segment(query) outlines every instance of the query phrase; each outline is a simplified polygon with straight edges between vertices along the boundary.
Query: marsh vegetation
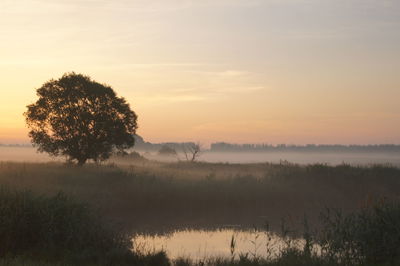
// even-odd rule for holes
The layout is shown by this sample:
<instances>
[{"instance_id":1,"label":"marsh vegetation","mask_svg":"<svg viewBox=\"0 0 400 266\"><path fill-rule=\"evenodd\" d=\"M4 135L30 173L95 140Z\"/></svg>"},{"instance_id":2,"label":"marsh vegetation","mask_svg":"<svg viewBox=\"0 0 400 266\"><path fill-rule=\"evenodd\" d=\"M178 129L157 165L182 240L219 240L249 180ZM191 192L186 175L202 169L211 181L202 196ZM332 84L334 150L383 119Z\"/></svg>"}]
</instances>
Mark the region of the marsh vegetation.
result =
<instances>
[{"instance_id":1,"label":"marsh vegetation","mask_svg":"<svg viewBox=\"0 0 400 266\"><path fill-rule=\"evenodd\" d=\"M312 224L322 208L327 206L352 211L364 206L369 200L384 197L398 200L400 188L400 169L389 166L374 165L367 167L355 167L347 165L329 166L320 164L308 165L299 165L287 163L275 164L266 163L260 164L219 164L178 162L180 163L163 163L139 160L135 163L118 165L114 164L99 166L91 165L81 168L71 167L58 163L0 163L0 182L21 189L29 189L36 192L53 195L61 191L98 209L103 216L111 218L129 230L165 231L172 229L191 227L200 228L235 224L250 227L269 221L272 227L277 226L283 216L289 221L294 223L306 214Z\"/></svg>"},{"instance_id":2,"label":"marsh vegetation","mask_svg":"<svg viewBox=\"0 0 400 266\"><path fill-rule=\"evenodd\" d=\"M187 229L194 230L220 230L226 228L244 231L260 228L257 233L265 234L264 223L269 222L269 231L279 238L290 232L290 239L297 238L304 239L304 217L307 217L307 225L310 230L307 236L318 237L318 244L325 248L324 263L328 261L335 264L315 264L321 262L321 253L309 255L306 265L336 265L338 256L347 263L366 262L366 258L377 258L368 247L372 245L367 239L392 234L398 224L398 206L394 203L379 205L378 211L366 211L378 202L398 202L400 187L400 169L389 165L352 166L345 164L331 166L323 164L301 165L282 162L278 164L268 163L242 164L187 162L164 163L138 158L125 158L113 158L114 162L101 165L89 164L83 167L72 167L58 162L38 163L0 162L0 183L7 188L2 190L4 202L33 202L26 205L11 205L3 215L8 217L11 210L31 216L13 217L21 221L32 221L25 229L41 232L39 226L49 227L40 219L50 220L33 212L48 212L51 217L64 217L54 221L53 227L66 233L60 238L70 236L74 242L73 235L81 230L90 233L85 227L98 221L100 236L106 238L110 233L101 232L117 232L118 238L112 238L122 250L127 250L132 236L167 234ZM286 245L273 259L267 260L264 255L243 257L244 251L237 248L235 263L225 257L204 259L203 263L210 265L286 265L274 263L284 255L296 260L305 259L304 247L299 250ZM202 265L199 261L176 258L176 265ZM341 212L331 212L321 221L321 212L327 207ZM63 250L64 245L59 245L50 236L42 237ZM392 245L397 245L395 237L389 242L381 238L377 240ZM391 260L397 261L397 250L392 250ZM148 250L136 250L133 254L148 254ZM282 231L282 219L290 230ZM162 252L151 256L163 256L167 262L166 255ZM111 231L101 229L106 223ZM349 245L349 235L356 240ZM97 233L87 238L95 239ZM354 252L346 254L349 247ZM96 215L85 214L85 210ZM358 230L360 224L366 228ZM17 232L8 229L3 232ZM74 202L81 202L82 207ZM69 229L64 232L64 225ZM383 257L390 257L385 253Z\"/></svg>"}]
</instances>

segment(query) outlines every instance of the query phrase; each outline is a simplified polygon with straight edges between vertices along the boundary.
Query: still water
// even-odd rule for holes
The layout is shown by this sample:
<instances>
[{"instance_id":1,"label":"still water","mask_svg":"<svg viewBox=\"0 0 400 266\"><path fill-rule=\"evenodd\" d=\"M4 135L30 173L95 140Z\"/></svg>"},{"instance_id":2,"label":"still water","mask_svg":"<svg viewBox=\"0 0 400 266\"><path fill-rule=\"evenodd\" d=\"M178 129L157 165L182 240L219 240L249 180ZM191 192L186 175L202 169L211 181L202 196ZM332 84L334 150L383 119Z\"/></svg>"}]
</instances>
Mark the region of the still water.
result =
<instances>
[{"instance_id":1,"label":"still water","mask_svg":"<svg viewBox=\"0 0 400 266\"><path fill-rule=\"evenodd\" d=\"M148 235L139 235L133 238L134 248L143 251L165 251L170 259L176 259L180 257L189 258L196 260L217 257L222 257L231 258L233 253L236 259L241 254L247 254L250 258L254 256L262 256L266 258L274 258L286 244L285 240L275 234L269 232L252 230L253 231L239 231L231 229L224 229L215 231L197 230L187 230L179 231L166 235L158 235L154 236ZM298 239L292 240L291 244L300 248L304 241Z\"/></svg>"}]
</instances>

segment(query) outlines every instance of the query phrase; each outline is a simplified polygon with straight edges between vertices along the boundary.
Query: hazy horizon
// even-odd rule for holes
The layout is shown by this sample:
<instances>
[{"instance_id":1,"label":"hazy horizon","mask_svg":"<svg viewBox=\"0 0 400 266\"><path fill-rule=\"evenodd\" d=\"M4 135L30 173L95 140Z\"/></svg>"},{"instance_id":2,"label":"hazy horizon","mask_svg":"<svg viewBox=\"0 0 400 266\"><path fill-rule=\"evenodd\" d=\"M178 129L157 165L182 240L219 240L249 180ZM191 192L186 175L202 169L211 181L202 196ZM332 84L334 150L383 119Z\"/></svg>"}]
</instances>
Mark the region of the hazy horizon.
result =
<instances>
[{"instance_id":1,"label":"hazy horizon","mask_svg":"<svg viewBox=\"0 0 400 266\"><path fill-rule=\"evenodd\" d=\"M124 96L138 115L139 135L153 143L189 141L211 142L291 144L400 144L400 110L398 100L400 96L400 2L392 0L346 1L304 0L224 0L216 1L172 0L134 1L72 0L29 0L19 1L5 0L0 2L0 70L2 74L0 81L0 143L28 143L27 131L22 113L26 110L26 106L36 100L35 92L44 82L61 77L63 73L73 71L88 75L98 82L111 85L119 96Z\"/></svg>"}]
</instances>

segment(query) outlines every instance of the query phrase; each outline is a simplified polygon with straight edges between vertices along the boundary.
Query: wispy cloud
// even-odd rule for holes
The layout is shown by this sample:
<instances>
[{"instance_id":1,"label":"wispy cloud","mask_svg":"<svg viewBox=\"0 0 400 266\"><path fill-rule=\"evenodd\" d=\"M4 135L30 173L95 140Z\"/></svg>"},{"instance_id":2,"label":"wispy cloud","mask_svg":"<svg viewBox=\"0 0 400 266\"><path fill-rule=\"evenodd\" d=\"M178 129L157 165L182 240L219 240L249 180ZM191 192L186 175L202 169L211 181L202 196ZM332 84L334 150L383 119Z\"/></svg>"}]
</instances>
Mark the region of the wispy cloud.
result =
<instances>
[{"instance_id":1,"label":"wispy cloud","mask_svg":"<svg viewBox=\"0 0 400 266\"><path fill-rule=\"evenodd\" d=\"M136 97L136 101L142 103L140 104L157 105L165 105L182 103L193 102L197 102L206 100L207 99L203 97L198 95L189 95L191 94L185 95L180 95L160 94L153 94L149 96L142 96Z\"/></svg>"}]
</instances>

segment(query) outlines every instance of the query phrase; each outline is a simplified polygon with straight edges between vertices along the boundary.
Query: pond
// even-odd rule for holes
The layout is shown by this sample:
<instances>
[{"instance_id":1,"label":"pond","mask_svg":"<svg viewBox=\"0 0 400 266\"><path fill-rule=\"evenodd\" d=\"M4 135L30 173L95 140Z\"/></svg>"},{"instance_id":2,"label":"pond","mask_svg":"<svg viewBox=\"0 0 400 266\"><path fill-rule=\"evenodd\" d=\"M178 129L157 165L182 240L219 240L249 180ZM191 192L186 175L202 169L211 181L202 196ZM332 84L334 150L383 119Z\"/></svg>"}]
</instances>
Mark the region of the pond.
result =
<instances>
[{"instance_id":1,"label":"pond","mask_svg":"<svg viewBox=\"0 0 400 266\"><path fill-rule=\"evenodd\" d=\"M291 241L291 245L301 248L304 242L300 239L283 238L271 232L254 230L242 231L231 229L223 229L214 231L202 230L188 230L176 231L172 233L164 235L138 235L133 238L134 248L141 251L165 251L170 259L176 259L182 257L197 260L216 257L232 258L232 254L236 259L241 254L247 254L250 258L254 256L261 256L265 258L271 258L276 257L280 250L287 245L287 241Z\"/></svg>"}]
</instances>

